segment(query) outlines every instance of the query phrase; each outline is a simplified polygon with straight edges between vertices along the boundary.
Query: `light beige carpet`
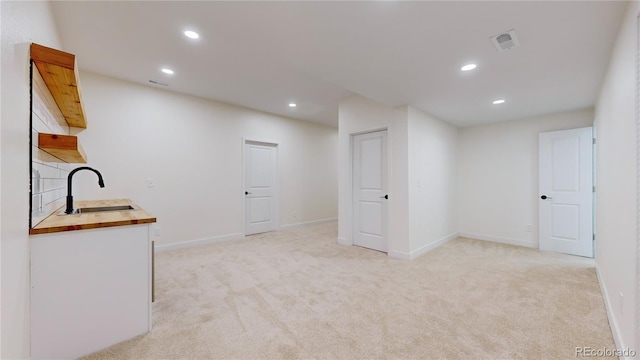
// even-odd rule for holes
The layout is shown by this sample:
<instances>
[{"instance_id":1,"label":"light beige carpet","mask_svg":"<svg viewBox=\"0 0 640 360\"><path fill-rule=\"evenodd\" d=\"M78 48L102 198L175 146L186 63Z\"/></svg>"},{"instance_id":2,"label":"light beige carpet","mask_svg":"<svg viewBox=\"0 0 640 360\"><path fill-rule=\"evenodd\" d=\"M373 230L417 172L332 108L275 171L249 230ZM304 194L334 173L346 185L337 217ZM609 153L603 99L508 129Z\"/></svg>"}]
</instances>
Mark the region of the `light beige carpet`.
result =
<instances>
[{"instance_id":1,"label":"light beige carpet","mask_svg":"<svg viewBox=\"0 0 640 360\"><path fill-rule=\"evenodd\" d=\"M252 236L240 241L227 242L156 254L156 295L152 332L91 355L86 359L308 359L312 358L327 359L548 359L575 358L575 346L615 348L593 265L580 258L506 245L461 238L451 241L412 261L390 259L385 254L361 248L336 245L337 225L333 223Z\"/></svg>"}]
</instances>

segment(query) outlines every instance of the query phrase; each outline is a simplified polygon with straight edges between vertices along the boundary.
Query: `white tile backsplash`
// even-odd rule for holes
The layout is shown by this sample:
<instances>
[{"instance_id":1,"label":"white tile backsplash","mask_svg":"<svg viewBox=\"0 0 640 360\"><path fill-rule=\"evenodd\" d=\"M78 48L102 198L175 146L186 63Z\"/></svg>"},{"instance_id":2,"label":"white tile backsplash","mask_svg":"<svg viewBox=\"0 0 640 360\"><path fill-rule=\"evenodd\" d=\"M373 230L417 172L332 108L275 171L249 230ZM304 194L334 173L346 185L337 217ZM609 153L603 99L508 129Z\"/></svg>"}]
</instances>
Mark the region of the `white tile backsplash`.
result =
<instances>
[{"instance_id":1,"label":"white tile backsplash","mask_svg":"<svg viewBox=\"0 0 640 360\"><path fill-rule=\"evenodd\" d=\"M31 227L35 226L60 207L64 205L66 194L66 180L71 168L71 164L65 163L38 148L38 134L42 132L58 134L69 134L69 127L60 125L37 94L33 91L32 112L32 133L31 182Z\"/></svg>"},{"instance_id":2,"label":"white tile backsplash","mask_svg":"<svg viewBox=\"0 0 640 360\"><path fill-rule=\"evenodd\" d=\"M47 162L43 164L32 160L31 183L31 192L32 226L34 226L64 204L64 199L66 195L66 179L69 172L69 164Z\"/></svg>"},{"instance_id":3,"label":"white tile backsplash","mask_svg":"<svg viewBox=\"0 0 640 360\"><path fill-rule=\"evenodd\" d=\"M49 114L43 104L40 104L41 108L40 109L36 109L32 112L33 116L33 127L36 131L41 132L51 133L58 134L69 134L68 126L66 127L60 126L52 115L47 116L44 114ZM39 105L38 100L40 99L34 96L33 103L35 107Z\"/></svg>"}]
</instances>

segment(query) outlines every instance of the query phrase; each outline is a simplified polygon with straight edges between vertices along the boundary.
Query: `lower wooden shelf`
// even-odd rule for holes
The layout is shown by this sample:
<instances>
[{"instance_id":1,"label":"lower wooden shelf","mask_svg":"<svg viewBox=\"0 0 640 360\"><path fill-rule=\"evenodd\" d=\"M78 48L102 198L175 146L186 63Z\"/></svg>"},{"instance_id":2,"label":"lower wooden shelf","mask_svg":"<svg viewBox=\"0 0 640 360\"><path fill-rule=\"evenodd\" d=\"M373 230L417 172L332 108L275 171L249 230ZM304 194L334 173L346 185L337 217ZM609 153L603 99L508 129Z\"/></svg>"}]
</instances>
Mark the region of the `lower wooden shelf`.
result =
<instances>
[{"instance_id":1,"label":"lower wooden shelf","mask_svg":"<svg viewBox=\"0 0 640 360\"><path fill-rule=\"evenodd\" d=\"M38 138L38 148L63 161L69 163L87 163L87 158L84 151L80 145L76 136L44 133L39 133Z\"/></svg>"}]
</instances>

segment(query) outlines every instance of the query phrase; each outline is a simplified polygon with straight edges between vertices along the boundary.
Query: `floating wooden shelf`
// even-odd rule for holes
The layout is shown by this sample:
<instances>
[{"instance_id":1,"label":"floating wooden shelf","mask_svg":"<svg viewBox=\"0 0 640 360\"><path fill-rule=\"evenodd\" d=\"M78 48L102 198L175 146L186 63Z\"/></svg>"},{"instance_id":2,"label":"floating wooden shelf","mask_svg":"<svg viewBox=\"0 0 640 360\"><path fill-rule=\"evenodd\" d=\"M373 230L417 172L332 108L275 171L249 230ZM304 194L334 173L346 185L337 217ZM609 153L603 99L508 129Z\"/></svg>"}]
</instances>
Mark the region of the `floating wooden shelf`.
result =
<instances>
[{"instance_id":1,"label":"floating wooden shelf","mask_svg":"<svg viewBox=\"0 0 640 360\"><path fill-rule=\"evenodd\" d=\"M69 126L80 128L86 128L87 126L79 88L77 64L76 65L75 55L32 43L30 50L31 57L65 119Z\"/></svg>"},{"instance_id":2,"label":"floating wooden shelf","mask_svg":"<svg viewBox=\"0 0 640 360\"><path fill-rule=\"evenodd\" d=\"M87 163L87 158L85 153L80 145L76 136L54 134L42 133L38 133L38 147L44 151L61 160L68 163Z\"/></svg>"}]
</instances>

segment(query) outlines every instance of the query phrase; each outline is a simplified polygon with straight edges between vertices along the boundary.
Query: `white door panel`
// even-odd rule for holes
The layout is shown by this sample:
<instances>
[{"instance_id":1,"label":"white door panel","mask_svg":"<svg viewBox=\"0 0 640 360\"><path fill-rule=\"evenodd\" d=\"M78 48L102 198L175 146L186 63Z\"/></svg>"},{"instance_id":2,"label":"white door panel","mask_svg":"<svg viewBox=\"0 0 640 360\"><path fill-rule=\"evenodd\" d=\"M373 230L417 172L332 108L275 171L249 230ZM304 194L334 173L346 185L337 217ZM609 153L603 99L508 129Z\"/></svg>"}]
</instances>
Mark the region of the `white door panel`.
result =
<instances>
[{"instance_id":1,"label":"white door panel","mask_svg":"<svg viewBox=\"0 0 640 360\"><path fill-rule=\"evenodd\" d=\"M382 227L382 221L369 221L369 219L380 219L384 216L381 202L377 202L359 201L360 221L360 233L375 236L383 236Z\"/></svg>"},{"instance_id":2,"label":"white door panel","mask_svg":"<svg viewBox=\"0 0 640 360\"><path fill-rule=\"evenodd\" d=\"M277 145L256 143L246 141L244 147L245 200L245 235L248 235L265 232L277 230L277 203L278 199L277 194Z\"/></svg>"},{"instance_id":3,"label":"white door panel","mask_svg":"<svg viewBox=\"0 0 640 360\"><path fill-rule=\"evenodd\" d=\"M574 135L569 137L561 137L550 140L552 154L551 158L552 164L552 183L551 190L558 192L574 192L579 191L579 186L580 176L579 172L580 156L580 139Z\"/></svg>"},{"instance_id":4,"label":"white door panel","mask_svg":"<svg viewBox=\"0 0 640 360\"><path fill-rule=\"evenodd\" d=\"M377 132L357 135L353 137L353 174L354 244L380 251L387 251L386 229L387 225L387 184L387 151L386 146L387 132L382 130Z\"/></svg>"},{"instance_id":5,"label":"white door panel","mask_svg":"<svg viewBox=\"0 0 640 360\"><path fill-rule=\"evenodd\" d=\"M543 133L539 134L539 175L540 205L539 209L540 217L540 249L589 257L593 257L593 181L592 176L593 156L592 127Z\"/></svg>"},{"instance_id":6,"label":"white door panel","mask_svg":"<svg viewBox=\"0 0 640 360\"><path fill-rule=\"evenodd\" d=\"M382 160L383 156L382 151L382 138L376 137L377 138L362 139L358 139L360 147L359 155L360 167L359 166L360 174L359 179L360 189L365 190L381 190L383 187Z\"/></svg>"},{"instance_id":7,"label":"white door panel","mask_svg":"<svg viewBox=\"0 0 640 360\"><path fill-rule=\"evenodd\" d=\"M252 224L267 222L271 220L271 197L249 197L248 202L250 203L249 210L249 222Z\"/></svg>"}]
</instances>

